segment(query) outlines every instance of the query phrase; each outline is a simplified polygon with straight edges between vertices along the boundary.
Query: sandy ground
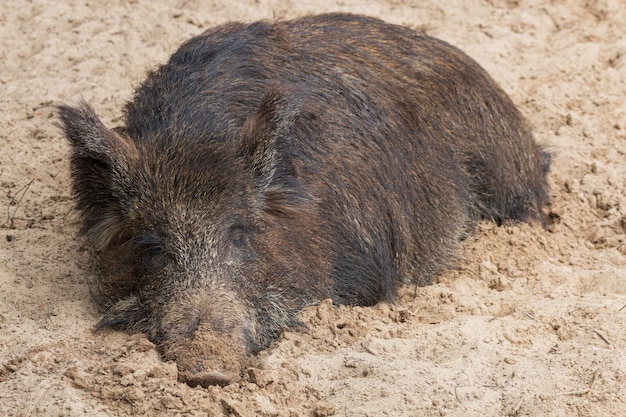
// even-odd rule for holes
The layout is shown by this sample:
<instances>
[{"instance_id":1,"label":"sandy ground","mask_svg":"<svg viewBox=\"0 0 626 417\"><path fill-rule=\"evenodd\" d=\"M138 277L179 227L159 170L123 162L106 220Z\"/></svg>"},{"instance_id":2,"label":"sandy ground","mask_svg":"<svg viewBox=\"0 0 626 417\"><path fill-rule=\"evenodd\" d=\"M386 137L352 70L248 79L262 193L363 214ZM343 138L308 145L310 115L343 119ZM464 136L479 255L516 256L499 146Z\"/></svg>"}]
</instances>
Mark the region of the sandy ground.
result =
<instances>
[{"instance_id":1,"label":"sandy ground","mask_svg":"<svg viewBox=\"0 0 626 417\"><path fill-rule=\"evenodd\" d=\"M531 0L313 1L271 0L228 1L138 0L97 1L3 0L0 15L0 416L124 416L128 415L241 416L626 416L626 50L626 3L622 0ZM69 193L67 146L54 124L53 104L76 101L82 96L93 105L108 125L118 124L121 107L149 69L164 61L183 40L223 21L290 17L321 11L348 11L369 14L425 31L461 47L485 67L508 92L530 120L539 141L549 146L554 156L551 177L554 224L548 232L525 225L498 227L485 222L465 244L465 259L430 287L404 289L397 304L362 308L334 307L325 302L302 313L310 331L287 333L260 356L244 382L223 388L191 388L177 381L176 365L162 362L152 344L140 335L91 331L98 318L85 283L89 258L76 240L77 218Z\"/></svg>"}]
</instances>

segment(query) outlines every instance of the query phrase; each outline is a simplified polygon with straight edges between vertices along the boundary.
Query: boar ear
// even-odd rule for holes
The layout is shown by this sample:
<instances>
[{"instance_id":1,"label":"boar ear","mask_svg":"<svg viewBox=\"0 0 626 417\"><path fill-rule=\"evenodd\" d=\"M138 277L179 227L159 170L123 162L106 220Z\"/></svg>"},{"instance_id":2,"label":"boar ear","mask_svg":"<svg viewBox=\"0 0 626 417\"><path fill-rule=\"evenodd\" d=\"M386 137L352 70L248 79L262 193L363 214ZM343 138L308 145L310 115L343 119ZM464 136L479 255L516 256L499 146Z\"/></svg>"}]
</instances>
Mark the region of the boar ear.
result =
<instances>
[{"instance_id":1,"label":"boar ear","mask_svg":"<svg viewBox=\"0 0 626 417\"><path fill-rule=\"evenodd\" d=\"M88 241L95 249L103 249L121 233L123 222L121 218L121 186L126 178L131 165L136 163L139 157L134 143L120 136L103 125L94 112L86 103L82 102L78 107L58 106L60 126L71 146L71 166L72 188L77 207L81 212L83 222L82 233L87 235Z\"/></svg>"},{"instance_id":2,"label":"boar ear","mask_svg":"<svg viewBox=\"0 0 626 417\"><path fill-rule=\"evenodd\" d=\"M91 158L110 165L114 168L126 168L128 163L132 163L138 159L138 152L133 142L122 137L104 126L92 108L83 101L76 107L62 105L57 107L62 129L70 143L75 156Z\"/></svg>"},{"instance_id":3,"label":"boar ear","mask_svg":"<svg viewBox=\"0 0 626 417\"><path fill-rule=\"evenodd\" d=\"M275 215L291 217L306 207L306 203L309 198L300 183L298 173L295 165L296 159L301 158L296 147L293 139L299 132L299 126L304 115L300 107L301 99L291 91L273 89L262 99L256 114L246 121L242 130L242 151L247 163L251 168L264 203L265 212Z\"/></svg>"}]
</instances>

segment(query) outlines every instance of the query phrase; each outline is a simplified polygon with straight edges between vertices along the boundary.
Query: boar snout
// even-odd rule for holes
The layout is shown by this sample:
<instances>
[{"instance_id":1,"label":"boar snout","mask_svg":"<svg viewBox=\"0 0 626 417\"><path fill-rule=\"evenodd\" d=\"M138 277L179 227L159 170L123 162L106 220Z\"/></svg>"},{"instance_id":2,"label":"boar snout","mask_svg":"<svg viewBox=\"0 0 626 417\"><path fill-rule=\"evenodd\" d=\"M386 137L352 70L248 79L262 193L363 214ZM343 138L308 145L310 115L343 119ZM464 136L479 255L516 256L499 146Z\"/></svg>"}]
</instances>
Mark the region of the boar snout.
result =
<instances>
[{"instance_id":1,"label":"boar snout","mask_svg":"<svg viewBox=\"0 0 626 417\"><path fill-rule=\"evenodd\" d=\"M244 369L250 353L246 347L249 343L248 339L253 332L251 321L246 317L244 305L231 290L215 284L212 292L203 287L186 292L170 301L166 307L164 316L161 321L163 342L161 348L164 359L176 361L178 367L180 380L192 386L227 385L239 379L241 370Z\"/></svg>"},{"instance_id":2,"label":"boar snout","mask_svg":"<svg viewBox=\"0 0 626 417\"><path fill-rule=\"evenodd\" d=\"M204 387L215 385L225 386L240 379L240 373L249 358L242 341L238 338L216 332L210 324L201 324L191 338L183 338L168 341L163 347L165 359L176 361L179 373L179 380L191 386L200 385Z\"/></svg>"}]
</instances>

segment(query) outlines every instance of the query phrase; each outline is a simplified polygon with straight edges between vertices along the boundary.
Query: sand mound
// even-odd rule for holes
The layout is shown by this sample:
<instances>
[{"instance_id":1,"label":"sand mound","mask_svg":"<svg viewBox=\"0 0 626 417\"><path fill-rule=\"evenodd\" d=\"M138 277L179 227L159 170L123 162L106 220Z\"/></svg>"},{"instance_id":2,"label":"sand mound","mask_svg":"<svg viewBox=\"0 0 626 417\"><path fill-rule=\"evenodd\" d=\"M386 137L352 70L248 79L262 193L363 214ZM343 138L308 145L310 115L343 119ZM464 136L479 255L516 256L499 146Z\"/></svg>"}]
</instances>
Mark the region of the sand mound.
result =
<instances>
[{"instance_id":1,"label":"sand mound","mask_svg":"<svg viewBox=\"0 0 626 417\"><path fill-rule=\"evenodd\" d=\"M120 0L108 2L4 1L0 17L0 238L0 414L10 416L56 415L305 416L626 416L626 64L626 8L621 1L476 0L464 1L318 1L265 0L230 2ZM163 362L148 339L109 331L92 333L98 317L85 285L89 256L76 242L77 220L69 195L68 148L55 126L52 104L87 99L110 126L118 122L122 106L147 71L165 60L183 40L223 21L296 16L320 11L347 11L368 14L423 30L459 46L483 65L512 97L532 123L539 141L549 146L554 156L550 178L555 223L549 232L525 225L501 227L483 223L465 246L465 259L433 285L425 288L404 288L399 303L365 308L332 307L327 301L302 313L309 331L288 333L257 357L242 381L225 387L193 388L179 382L175 363Z\"/></svg>"}]
</instances>

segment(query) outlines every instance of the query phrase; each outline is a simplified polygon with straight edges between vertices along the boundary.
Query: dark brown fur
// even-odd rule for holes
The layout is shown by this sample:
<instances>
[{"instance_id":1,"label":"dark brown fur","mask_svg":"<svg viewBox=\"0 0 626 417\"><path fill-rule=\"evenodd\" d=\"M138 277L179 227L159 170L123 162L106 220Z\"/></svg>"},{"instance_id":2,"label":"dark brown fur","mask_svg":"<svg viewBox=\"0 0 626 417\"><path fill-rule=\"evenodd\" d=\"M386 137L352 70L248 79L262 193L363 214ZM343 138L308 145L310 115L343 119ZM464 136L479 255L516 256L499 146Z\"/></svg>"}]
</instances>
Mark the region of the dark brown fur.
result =
<instances>
[{"instance_id":1,"label":"dark brown fur","mask_svg":"<svg viewBox=\"0 0 626 417\"><path fill-rule=\"evenodd\" d=\"M247 356L265 347L286 328L297 325L296 313L305 306L328 297L339 303L370 305L381 300L392 301L401 282L424 284L454 260L460 243L479 218L543 222L542 207L549 201L546 180L549 159L536 144L518 109L481 67L458 49L427 35L370 18L348 15L321 15L284 22L222 25L184 43L165 65L151 73L125 108L125 126L115 130L106 129L89 106L59 107L63 129L72 146L72 187L83 219L82 232L98 257L94 294L107 311L98 326L148 334L168 358L177 359L182 378L193 384L226 383L239 374Z\"/></svg>"}]
</instances>

